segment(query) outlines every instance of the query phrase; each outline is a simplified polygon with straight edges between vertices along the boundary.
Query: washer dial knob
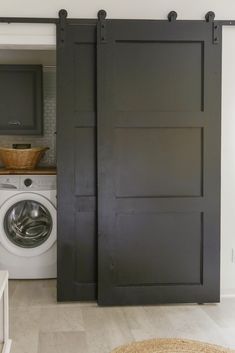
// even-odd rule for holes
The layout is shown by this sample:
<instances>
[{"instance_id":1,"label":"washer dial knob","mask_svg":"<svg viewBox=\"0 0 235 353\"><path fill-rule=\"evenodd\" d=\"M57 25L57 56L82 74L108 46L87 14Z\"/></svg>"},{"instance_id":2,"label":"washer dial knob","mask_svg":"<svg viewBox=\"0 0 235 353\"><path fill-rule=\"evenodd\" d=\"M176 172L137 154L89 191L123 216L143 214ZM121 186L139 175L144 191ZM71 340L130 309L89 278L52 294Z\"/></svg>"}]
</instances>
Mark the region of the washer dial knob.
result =
<instances>
[{"instance_id":1,"label":"washer dial knob","mask_svg":"<svg viewBox=\"0 0 235 353\"><path fill-rule=\"evenodd\" d=\"M32 179L28 178L24 180L24 184L26 187L30 187L32 184Z\"/></svg>"}]
</instances>

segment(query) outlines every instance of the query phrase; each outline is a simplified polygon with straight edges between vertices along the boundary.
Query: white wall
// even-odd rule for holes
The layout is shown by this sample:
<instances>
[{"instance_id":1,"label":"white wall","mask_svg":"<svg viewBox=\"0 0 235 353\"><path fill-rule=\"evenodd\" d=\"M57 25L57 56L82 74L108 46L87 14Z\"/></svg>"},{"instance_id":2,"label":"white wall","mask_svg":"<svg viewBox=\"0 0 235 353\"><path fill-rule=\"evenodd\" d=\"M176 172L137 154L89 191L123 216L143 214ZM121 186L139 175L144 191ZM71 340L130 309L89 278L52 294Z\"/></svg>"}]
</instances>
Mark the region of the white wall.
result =
<instances>
[{"instance_id":1,"label":"white wall","mask_svg":"<svg viewBox=\"0 0 235 353\"><path fill-rule=\"evenodd\" d=\"M222 81L222 143L221 188L221 252L222 256L221 269L221 279L222 293L235 293L235 27L224 27L223 32Z\"/></svg>"},{"instance_id":2,"label":"white wall","mask_svg":"<svg viewBox=\"0 0 235 353\"><path fill-rule=\"evenodd\" d=\"M120 0L50 0L43 1L33 0L8 0L1 2L1 12L0 16L31 16L52 17L56 16L59 9L64 8L68 10L70 17L96 17L97 11L102 8L106 9L110 18L151 18L160 19L165 18L170 10L176 10L179 14L179 19L202 19L208 10L214 10L218 18L223 19L230 19L233 12L235 18L235 4L234 0L199 0L195 1L191 0Z\"/></svg>"},{"instance_id":3,"label":"white wall","mask_svg":"<svg viewBox=\"0 0 235 353\"><path fill-rule=\"evenodd\" d=\"M199 0L195 1L191 0L98 0L49 0L45 1L31 0L9 0L1 3L1 16L44 17L56 17L59 9L66 8L70 17L85 18L95 18L98 10L102 8L106 10L109 18L133 18L162 19L166 18L169 11L174 10L178 11L178 19L203 19L207 11L212 10L216 13L216 19L235 19L235 0ZM235 259L232 263L232 248L234 248L234 260L235 258L235 27L226 27L223 32L223 81L222 85L223 93L222 116L222 218L221 226L222 242L222 262L221 267L222 289L222 293L235 293ZM49 46L55 46L55 25L46 25L0 24L0 46L30 45L35 44Z\"/></svg>"},{"instance_id":4,"label":"white wall","mask_svg":"<svg viewBox=\"0 0 235 353\"><path fill-rule=\"evenodd\" d=\"M36 44L37 44L39 50L42 45L42 49L54 49L56 42L56 26L51 24L16 24L14 23L10 24L4 23L0 23L0 48L14 48L18 47L30 48Z\"/></svg>"},{"instance_id":5,"label":"white wall","mask_svg":"<svg viewBox=\"0 0 235 353\"><path fill-rule=\"evenodd\" d=\"M178 19L203 19L205 15L209 10L213 10L216 14L216 19L228 19L235 18L235 1L233 0L136 0L46 0L42 1L34 0L9 0L5 1L1 1L1 9L0 16L45 17L57 17L58 12L62 7L68 10L69 17L84 18L95 18L99 9L105 8L110 18L135 18L158 19L165 19L170 10L176 10L178 13ZM0 24L0 43L9 43L12 41L19 45L23 42L29 45L36 41L39 44L44 41L46 45L51 45L55 43L53 36L55 30L55 26L43 26L43 34L41 35L42 26L38 25L16 25ZM230 15L234 13L234 16Z\"/></svg>"}]
</instances>

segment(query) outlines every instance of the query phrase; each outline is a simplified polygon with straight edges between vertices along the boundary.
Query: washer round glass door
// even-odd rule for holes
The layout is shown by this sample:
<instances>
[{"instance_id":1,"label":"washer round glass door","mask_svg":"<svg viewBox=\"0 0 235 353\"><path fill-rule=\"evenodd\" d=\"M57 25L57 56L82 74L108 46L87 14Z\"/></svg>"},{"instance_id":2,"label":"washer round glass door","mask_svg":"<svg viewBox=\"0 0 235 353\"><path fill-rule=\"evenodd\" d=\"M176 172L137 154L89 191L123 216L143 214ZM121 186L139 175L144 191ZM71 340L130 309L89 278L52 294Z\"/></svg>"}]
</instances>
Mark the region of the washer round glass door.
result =
<instances>
[{"instance_id":1,"label":"washer round glass door","mask_svg":"<svg viewBox=\"0 0 235 353\"><path fill-rule=\"evenodd\" d=\"M6 213L4 220L4 227L6 235L11 242L16 245L25 248L32 248L37 247L44 243L47 240L51 233L53 223L51 215L48 209L43 205L39 202L34 200L23 200L16 203L12 205Z\"/></svg>"},{"instance_id":2,"label":"washer round glass door","mask_svg":"<svg viewBox=\"0 0 235 353\"><path fill-rule=\"evenodd\" d=\"M40 255L50 249L56 241L56 207L47 197L55 197L51 190L42 194L24 192L16 193L5 201L0 208L0 242L8 251L15 255L29 257Z\"/></svg>"}]
</instances>

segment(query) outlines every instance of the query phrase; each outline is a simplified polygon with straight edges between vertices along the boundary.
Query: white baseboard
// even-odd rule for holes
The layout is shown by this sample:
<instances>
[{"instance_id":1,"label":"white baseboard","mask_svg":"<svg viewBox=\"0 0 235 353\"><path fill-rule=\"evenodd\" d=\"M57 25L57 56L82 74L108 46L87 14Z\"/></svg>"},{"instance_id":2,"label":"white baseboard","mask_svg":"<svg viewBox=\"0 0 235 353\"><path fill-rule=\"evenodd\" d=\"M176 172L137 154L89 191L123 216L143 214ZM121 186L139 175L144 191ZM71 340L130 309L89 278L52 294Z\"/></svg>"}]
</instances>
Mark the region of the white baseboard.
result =
<instances>
[{"instance_id":1,"label":"white baseboard","mask_svg":"<svg viewBox=\"0 0 235 353\"><path fill-rule=\"evenodd\" d=\"M10 353L10 352L12 341L13 340L9 339L5 342L4 341L3 350L2 348L2 353Z\"/></svg>"}]
</instances>

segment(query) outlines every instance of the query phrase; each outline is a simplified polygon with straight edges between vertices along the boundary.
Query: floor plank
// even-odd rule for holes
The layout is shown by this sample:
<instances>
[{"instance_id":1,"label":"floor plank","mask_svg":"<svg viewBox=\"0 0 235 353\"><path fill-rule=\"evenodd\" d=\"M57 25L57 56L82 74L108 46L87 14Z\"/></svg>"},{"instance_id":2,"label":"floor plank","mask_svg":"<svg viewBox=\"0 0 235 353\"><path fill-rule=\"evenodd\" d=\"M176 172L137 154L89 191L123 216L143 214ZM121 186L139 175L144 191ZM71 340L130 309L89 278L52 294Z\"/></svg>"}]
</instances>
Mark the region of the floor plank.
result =
<instances>
[{"instance_id":1,"label":"floor plank","mask_svg":"<svg viewBox=\"0 0 235 353\"><path fill-rule=\"evenodd\" d=\"M70 353L108 353L117 346L134 341L158 337L177 337L201 340L226 346L235 349L235 298L223 299L220 304L196 305L167 305L151 306L102 308L93 303L56 303L56 284L55 280L18 281L10 281L9 291L10 303L10 334L13 341L11 353L59 353L63 352Z\"/></svg>"},{"instance_id":2,"label":"floor plank","mask_svg":"<svg viewBox=\"0 0 235 353\"><path fill-rule=\"evenodd\" d=\"M39 332L39 346L38 353L82 353L87 352L87 348L85 334L86 333L77 331L78 332Z\"/></svg>"}]
</instances>

